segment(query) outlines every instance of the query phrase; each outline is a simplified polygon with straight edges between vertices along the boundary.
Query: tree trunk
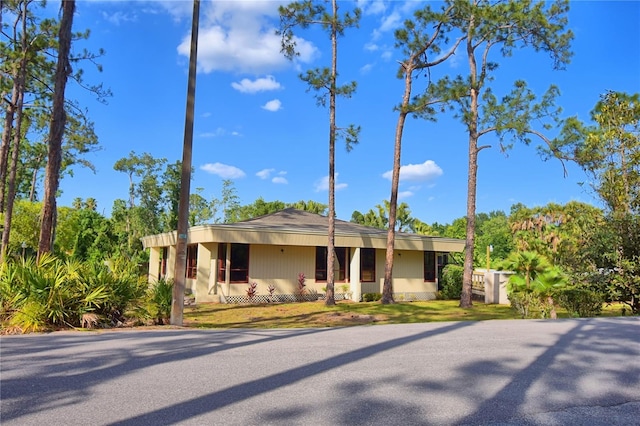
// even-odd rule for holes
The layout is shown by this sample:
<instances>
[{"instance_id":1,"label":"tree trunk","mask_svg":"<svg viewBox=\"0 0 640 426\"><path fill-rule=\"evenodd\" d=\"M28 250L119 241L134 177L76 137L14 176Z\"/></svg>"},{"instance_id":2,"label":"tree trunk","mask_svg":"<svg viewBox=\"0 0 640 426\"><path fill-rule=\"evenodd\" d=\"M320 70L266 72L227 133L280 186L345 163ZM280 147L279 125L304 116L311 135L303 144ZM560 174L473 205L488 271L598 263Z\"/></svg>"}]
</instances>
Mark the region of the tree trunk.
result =
<instances>
[{"instance_id":1,"label":"tree trunk","mask_svg":"<svg viewBox=\"0 0 640 426\"><path fill-rule=\"evenodd\" d=\"M45 175L45 185L41 218L42 222L38 248L38 256L52 251L55 231L56 205L56 195L59 185L62 154L62 141L66 124L65 99L65 90L68 77L71 72L71 67L69 59L71 44L73 16L75 9L75 0L66 0L61 3L62 11L59 33L58 61L56 69L52 115L49 136L49 143L48 160Z\"/></svg>"},{"instance_id":2,"label":"tree trunk","mask_svg":"<svg viewBox=\"0 0 640 426\"><path fill-rule=\"evenodd\" d=\"M18 78L16 77L13 85L11 101L6 110L5 117L5 121L2 136L2 144L0 150L0 211L5 212L5 198L7 181L7 175L9 155L9 148L11 141L15 111L15 107L18 101Z\"/></svg>"},{"instance_id":3,"label":"tree trunk","mask_svg":"<svg viewBox=\"0 0 640 426\"><path fill-rule=\"evenodd\" d=\"M477 161L479 149L477 145L478 141L478 104L479 88L477 74L477 67L474 50L472 33L475 28L474 19L472 16L469 25L467 41L467 52L470 70L470 113L468 129L469 133L468 189L467 190L467 218L465 248L465 255L463 273L463 283L460 302L460 307L464 308L468 308L472 306L472 291L473 261L475 234L476 195L477 187L477 170L478 166Z\"/></svg>"},{"instance_id":4,"label":"tree trunk","mask_svg":"<svg viewBox=\"0 0 640 426\"><path fill-rule=\"evenodd\" d=\"M192 154L196 85L196 73L200 4L200 0L194 0L193 9L188 80L187 101L185 112L185 124L181 170L177 236L174 285L172 291L172 304L170 318L170 324L176 326L183 326L184 298L186 283L186 268L188 233L189 226L188 222L189 210L190 184L192 165ZM227 261L230 259L230 245L228 245ZM227 278L229 273L229 264L227 263Z\"/></svg>"},{"instance_id":5,"label":"tree trunk","mask_svg":"<svg viewBox=\"0 0 640 426\"><path fill-rule=\"evenodd\" d=\"M397 215L397 202L401 162L401 154L403 130L408 112L408 107L411 100L413 64L414 57L409 59L408 64L405 69L405 89L396 128L394 148L394 156L391 191L389 207L389 217L385 265L385 271L381 304L388 304L395 303L393 296L393 279L392 275L394 260L395 232L395 227Z\"/></svg>"},{"instance_id":6,"label":"tree trunk","mask_svg":"<svg viewBox=\"0 0 640 426\"><path fill-rule=\"evenodd\" d=\"M16 94L15 103L9 107L15 110L15 127L13 135L13 151L11 157L11 166L9 172L9 178L6 199L2 201L5 203L4 210L5 215L0 252L0 262L4 261L7 251L9 243L14 202L16 190L17 169L19 160L23 111L23 104L25 87L28 47L26 29L27 31L27 2L24 2L22 13L22 35L21 40L22 56L17 70L16 71L14 83L14 89L18 89L12 95ZM8 144L11 134L10 123L6 131L7 134L6 147L3 133L3 149L7 149L8 156ZM3 182L2 191L4 195L4 182Z\"/></svg>"},{"instance_id":7,"label":"tree trunk","mask_svg":"<svg viewBox=\"0 0 640 426\"><path fill-rule=\"evenodd\" d=\"M335 305L335 276L334 272L335 252L335 151L336 129L336 102L337 68L337 0L332 0L332 8L333 14L331 38L332 50L331 80L329 114L330 114L329 133L329 173L328 180L329 186L328 190L329 194L328 231L327 260L327 280L325 304L327 306Z\"/></svg>"}]
</instances>

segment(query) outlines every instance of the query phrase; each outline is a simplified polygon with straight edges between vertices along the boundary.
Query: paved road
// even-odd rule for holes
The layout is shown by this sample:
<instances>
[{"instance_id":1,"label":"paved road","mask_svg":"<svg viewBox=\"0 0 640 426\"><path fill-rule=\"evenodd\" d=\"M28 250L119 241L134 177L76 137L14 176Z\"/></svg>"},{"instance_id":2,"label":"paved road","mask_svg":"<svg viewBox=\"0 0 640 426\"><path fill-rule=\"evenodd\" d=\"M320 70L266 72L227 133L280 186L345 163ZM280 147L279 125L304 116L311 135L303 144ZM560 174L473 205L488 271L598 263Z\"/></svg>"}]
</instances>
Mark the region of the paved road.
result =
<instances>
[{"instance_id":1,"label":"paved road","mask_svg":"<svg viewBox=\"0 0 640 426\"><path fill-rule=\"evenodd\" d=\"M364 326L334 329L278 330L166 330L89 333L60 332L44 335L8 336L0 338L1 425L343 425L464 425L468 424L513 425L640 425L640 317L541 321L498 321Z\"/></svg>"}]
</instances>

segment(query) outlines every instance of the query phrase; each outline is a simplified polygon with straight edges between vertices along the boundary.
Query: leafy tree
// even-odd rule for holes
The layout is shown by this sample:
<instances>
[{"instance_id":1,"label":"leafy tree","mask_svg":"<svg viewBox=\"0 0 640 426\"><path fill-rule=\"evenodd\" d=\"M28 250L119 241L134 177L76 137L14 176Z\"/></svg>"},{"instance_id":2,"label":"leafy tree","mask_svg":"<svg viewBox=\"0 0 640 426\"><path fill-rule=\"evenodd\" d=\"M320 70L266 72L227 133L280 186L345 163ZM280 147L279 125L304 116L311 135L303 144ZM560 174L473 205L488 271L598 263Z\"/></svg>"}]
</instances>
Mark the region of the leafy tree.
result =
<instances>
[{"instance_id":1,"label":"leafy tree","mask_svg":"<svg viewBox=\"0 0 640 426\"><path fill-rule=\"evenodd\" d=\"M177 229L178 221L178 214L180 191L180 186L182 167L182 161L176 161L175 163L167 164L164 174L162 175L161 182L165 206L163 214L162 227L162 232L169 232ZM212 212L212 217L215 216L215 212Z\"/></svg>"},{"instance_id":2,"label":"leafy tree","mask_svg":"<svg viewBox=\"0 0 640 426\"><path fill-rule=\"evenodd\" d=\"M545 257L571 274L580 274L587 270L595 270L595 264L587 258L588 248L593 245L596 237L595 232L599 227L604 226L604 216L601 210L588 204L572 201L563 206L553 203L540 207L528 208L520 204L512 206L509 223L514 239L516 249L536 252Z\"/></svg>"},{"instance_id":3,"label":"leafy tree","mask_svg":"<svg viewBox=\"0 0 640 426\"><path fill-rule=\"evenodd\" d=\"M491 258L492 262L498 262L506 258L514 249L513 237L509 225L507 215L502 211L493 211L488 214L481 213L477 215L476 224L477 229L474 253L478 254L473 261L477 265L484 265L485 262L483 249L489 246L493 247L491 254Z\"/></svg>"},{"instance_id":4,"label":"leafy tree","mask_svg":"<svg viewBox=\"0 0 640 426\"><path fill-rule=\"evenodd\" d=\"M568 63L571 55L569 46L573 35L566 27L569 4L567 0L548 2L506 0L497 3L486 0L450 0L445 4L453 6L453 15L449 24L461 34L466 34L465 48L469 74L452 79L445 77L429 87L428 94L435 99L440 99L456 109L456 115L467 129L469 146L466 238L464 280L460 306L471 307L471 289L474 258L478 153L490 145L478 145L479 140L482 136L493 133L499 137L501 149L508 149L511 145L504 140L508 138L530 144L532 134L551 146L551 141L543 134L554 125L559 125L558 115L560 111L554 107L558 89L552 85L539 101L523 80L515 81L511 92L499 99L491 89L492 74L499 65L491 61L490 53L498 50L503 57L509 57L514 50L527 47L546 52L552 57L555 68L561 68ZM534 127L534 123L542 123L542 131Z\"/></svg>"},{"instance_id":5,"label":"leafy tree","mask_svg":"<svg viewBox=\"0 0 640 426\"><path fill-rule=\"evenodd\" d=\"M557 140L551 148L561 152L562 157L575 161L592 179L592 187L606 205L606 222L595 229L594 249L589 251L589 258L596 271L585 271L590 283L597 286L606 296L608 301L618 301L628 304L635 313L640 312L640 244L637 236L640 231L640 156L640 95L617 92L606 92L591 113L594 125L586 126L574 119L565 126L562 140Z\"/></svg>"},{"instance_id":6,"label":"leafy tree","mask_svg":"<svg viewBox=\"0 0 640 426\"><path fill-rule=\"evenodd\" d=\"M339 132L344 136L348 152L358 141L360 128L350 124L346 129L339 129L336 124L336 96L351 97L357 87L355 81L339 87L337 83L338 71L337 65L338 47L337 38L342 36L346 28L357 26L362 12L357 8L340 16L338 12L338 0L330 0L331 9L327 10L323 2L304 0L279 7L281 22L281 29L276 33L282 36L282 51L288 59L292 60L299 54L296 50L296 40L293 31L294 27L307 28L312 25L319 26L328 32L332 48L331 68L318 68L308 71L299 77L317 92L316 100L319 105L325 106L328 99L329 107L329 196L327 262L327 280L325 305L335 305L334 292L334 270L333 265L335 261L334 239L335 229L335 142Z\"/></svg>"},{"instance_id":7,"label":"leafy tree","mask_svg":"<svg viewBox=\"0 0 640 426\"><path fill-rule=\"evenodd\" d=\"M310 212L321 215L326 215L327 213L328 205L311 200L306 201L302 200L294 203L287 204L287 207L291 207L296 209Z\"/></svg>"},{"instance_id":8,"label":"leafy tree","mask_svg":"<svg viewBox=\"0 0 640 426\"><path fill-rule=\"evenodd\" d=\"M640 94L630 95L626 93L609 91L603 95L591 113L594 126L585 126L575 118L567 121L562 138L558 138L549 149L560 153L565 158L576 162L584 171L590 175L593 189L605 203L610 212L617 216L623 216L631 212L640 214Z\"/></svg>"},{"instance_id":9,"label":"leafy tree","mask_svg":"<svg viewBox=\"0 0 640 426\"><path fill-rule=\"evenodd\" d=\"M351 222L382 229L387 229L389 225L389 220L391 204L388 200L383 200L382 204L376 205L376 210L371 209L364 215L358 211L354 211L352 215ZM394 231L403 232L414 232L414 227L415 219L411 216L411 212L408 203L402 202L396 207L396 217Z\"/></svg>"},{"instance_id":10,"label":"leafy tree","mask_svg":"<svg viewBox=\"0 0 640 426\"><path fill-rule=\"evenodd\" d=\"M232 180L227 179L222 181L221 199L214 199L213 204L214 214L220 211L224 214L222 218L216 217L215 222L218 223L222 222L225 223L233 223L239 220L240 199Z\"/></svg>"},{"instance_id":11,"label":"leafy tree","mask_svg":"<svg viewBox=\"0 0 640 426\"><path fill-rule=\"evenodd\" d=\"M203 224L210 220L213 216L211 205L211 202L207 201L201 194L204 188L196 188L194 193L190 193L189 214L189 225L194 226Z\"/></svg>"},{"instance_id":12,"label":"leafy tree","mask_svg":"<svg viewBox=\"0 0 640 426\"><path fill-rule=\"evenodd\" d=\"M158 159L146 152L140 155L131 150L128 157L124 157L116 161L113 169L127 174L129 181L129 195L128 206L121 210L122 204L114 202L114 209L119 211L112 213L112 218L124 219L124 233L115 231L122 236L126 236L126 252L130 256L141 250L140 237L159 232L161 228L160 220L162 211L163 189L161 185L160 170L167 160L163 158Z\"/></svg>"}]
</instances>

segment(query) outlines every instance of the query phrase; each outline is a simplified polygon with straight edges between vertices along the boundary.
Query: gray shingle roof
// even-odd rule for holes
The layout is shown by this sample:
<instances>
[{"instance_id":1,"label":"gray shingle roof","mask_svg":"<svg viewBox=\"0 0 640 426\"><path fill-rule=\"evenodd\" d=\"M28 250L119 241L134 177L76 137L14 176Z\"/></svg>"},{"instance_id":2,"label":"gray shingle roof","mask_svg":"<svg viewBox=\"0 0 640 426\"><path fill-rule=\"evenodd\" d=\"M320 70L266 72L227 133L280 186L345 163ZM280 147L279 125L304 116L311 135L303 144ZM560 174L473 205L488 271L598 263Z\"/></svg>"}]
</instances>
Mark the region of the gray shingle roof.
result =
<instances>
[{"instance_id":1,"label":"gray shingle roof","mask_svg":"<svg viewBox=\"0 0 640 426\"><path fill-rule=\"evenodd\" d=\"M246 220L232 225L248 225L255 228L286 229L293 229L303 231L327 232L328 228L328 217L305 211L299 210L292 208L288 208L283 210L270 214ZM357 234L380 235L386 235L387 231L382 229L375 228L335 219L335 231L339 234Z\"/></svg>"}]
</instances>

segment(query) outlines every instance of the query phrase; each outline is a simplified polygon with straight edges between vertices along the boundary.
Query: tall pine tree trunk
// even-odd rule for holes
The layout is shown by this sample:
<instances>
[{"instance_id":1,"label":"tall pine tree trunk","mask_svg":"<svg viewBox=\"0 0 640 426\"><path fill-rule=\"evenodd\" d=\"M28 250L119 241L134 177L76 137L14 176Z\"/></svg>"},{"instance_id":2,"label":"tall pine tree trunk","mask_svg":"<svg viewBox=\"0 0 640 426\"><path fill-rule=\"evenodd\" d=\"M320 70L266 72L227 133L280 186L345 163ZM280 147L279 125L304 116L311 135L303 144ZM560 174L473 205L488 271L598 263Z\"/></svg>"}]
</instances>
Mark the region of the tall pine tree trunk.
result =
<instances>
[{"instance_id":1,"label":"tall pine tree trunk","mask_svg":"<svg viewBox=\"0 0 640 426\"><path fill-rule=\"evenodd\" d=\"M397 216L397 202L401 163L401 152L403 131L408 113L408 108L411 100L413 64L413 56L409 60L404 70L405 76L405 90L396 128L394 151L394 158L391 191L389 209L389 218L386 253L384 279L381 303L386 304L394 303L393 293L392 272L393 271L395 238L395 227Z\"/></svg>"},{"instance_id":2,"label":"tall pine tree trunk","mask_svg":"<svg viewBox=\"0 0 640 426\"><path fill-rule=\"evenodd\" d=\"M22 29L21 44L22 56L19 64L16 70L14 84L12 92L12 100L13 104L9 106L11 113L10 115L8 109L6 121L10 121L3 133L2 150L2 155L5 156L5 149L8 161L9 143L11 139L11 122L15 112L15 127L13 135L13 151L11 157L11 166L9 170L9 178L6 190L7 190L6 198L3 197L4 225L2 233L2 239L0 251L0 262L4 260L8 248L10 236L13 208L16 190L17 170L18 166L22 133L21 129L22 125L23 105L25 86L28 48L27 35L27 11L28 3L24 1L22 12ZM2 183L2 191L4 196L6 174L5 174ZM5 173L7 172L6 160L3 165Z\"/></svg>"},{"instance_id":3,"label":"tall pine tree trunk","mask_svg":"<svg viewBox=\"0 0 640 426\"><path fill-rule=\"evenodd\" d=\"M332 49L331 81L329 113L330 113L329 138L329 173L328 180L329 186L328 190L329 194L328 233L327 256L327 280L325 306L335 305L335 276L334 272L335 254L335 151L336 129L336 101L337 79L337 25L336 21L337 17L337 0L332 0L332 7L333 15L331 39Z\"/></svg>"},{"instance_id":4,"label":"tall pine tree trunk","mask_svg":"<svg viewBox=\"0 0 640 426\"><path fill-rule=\"evenodd\" d=\"M478 133L478 108L479 86L477 74L477 65L474 50L472 33L475 28L475 18L472 16L469 23L467 39L467 52L469 64L470 76L470 114L468 127L469 135L468 183L467 202L467 216L464 265L463 270L463 283L460 302L460 307L467 308L472 307L472 279L474 266L473 260L475 237L475 218L476 208L478 155L479 151L477 144L479 136Z\"/></svg>"},{"instance_id":5,"label":"tall pine tree trunk","mask_svg":"<svg viewBox=\"0 0 640 426\"><path fill-rule=\"evenodd\" d=\"M4 126L2 136L2 144L0 150L0 211L5 212L5 198L7 182L7 176L11 138L15 113L15 109L18 99L18 79L15 77L13 86L11 100L6 110L5 115Z\"/></svg>"},{"instance_id":6,"label":"tall pine tree trunk","mask_svg":"<svg viewBox=\"0 0 640 426\"><path fill-rule=\"evenodd\" d=\"M49 137L49 144L48 159L45 176L45 186L41 218L42 222L38 250L38 256L44 253L51 252L53 248L53 237L55 232L56 206L56 195L59 185L62 154L62 141L66 124L65 101L65 90L68 77L71 72L71 67L69 60L71 45L72 25L75 8L75 0L66 0L61 3L62 13L59 34L58 60L56 70L52 116Z\"/></svg>"}]
</instances>

